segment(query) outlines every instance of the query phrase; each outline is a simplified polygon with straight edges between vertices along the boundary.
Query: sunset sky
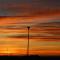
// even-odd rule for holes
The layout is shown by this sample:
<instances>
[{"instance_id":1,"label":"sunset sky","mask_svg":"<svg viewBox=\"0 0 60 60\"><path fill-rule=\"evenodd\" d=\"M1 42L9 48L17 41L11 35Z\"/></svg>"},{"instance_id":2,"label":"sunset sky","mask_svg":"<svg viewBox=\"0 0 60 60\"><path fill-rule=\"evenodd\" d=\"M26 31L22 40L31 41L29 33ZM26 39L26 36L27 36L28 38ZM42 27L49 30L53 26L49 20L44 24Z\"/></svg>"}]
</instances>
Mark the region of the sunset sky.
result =
<instances>
[{"instance_id":1,"label":"sunset sky","mask_svg":"<svg viewBox=\"0 0 60 60\"><path fill-rule=\"evenodd\" d=\"M27 26L30 26L30 31L29 29L30 34L29 36L30 40L29 38L30 42L29 49L29 54L38 55L42 55L46 56L51 55L60 55L60 0L0 0L0 55L23 55L25 54L26 56L27 50L27 45L28 35L28 31Z\"/></svg>"}]
</instances>

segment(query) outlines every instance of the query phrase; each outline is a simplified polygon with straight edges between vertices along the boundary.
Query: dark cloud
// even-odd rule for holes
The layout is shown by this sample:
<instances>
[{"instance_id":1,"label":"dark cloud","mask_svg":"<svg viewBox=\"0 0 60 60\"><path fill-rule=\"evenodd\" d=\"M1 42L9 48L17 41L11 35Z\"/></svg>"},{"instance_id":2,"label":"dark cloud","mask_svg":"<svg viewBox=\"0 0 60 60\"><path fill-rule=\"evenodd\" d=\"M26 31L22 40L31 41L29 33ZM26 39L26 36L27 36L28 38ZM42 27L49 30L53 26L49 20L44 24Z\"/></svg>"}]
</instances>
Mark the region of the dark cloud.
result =
<instances>
[{"instance_id":1,"label":"dark cloud","mask_svg":"<svg viewBox=\"0 0 60 60\"><path fill-rule=\"evenodd\" d=\"M60 13L60 0L0 0L0 16L29 16L38 15L51 14L56 13Z\"/></svg>"}]
</instances>

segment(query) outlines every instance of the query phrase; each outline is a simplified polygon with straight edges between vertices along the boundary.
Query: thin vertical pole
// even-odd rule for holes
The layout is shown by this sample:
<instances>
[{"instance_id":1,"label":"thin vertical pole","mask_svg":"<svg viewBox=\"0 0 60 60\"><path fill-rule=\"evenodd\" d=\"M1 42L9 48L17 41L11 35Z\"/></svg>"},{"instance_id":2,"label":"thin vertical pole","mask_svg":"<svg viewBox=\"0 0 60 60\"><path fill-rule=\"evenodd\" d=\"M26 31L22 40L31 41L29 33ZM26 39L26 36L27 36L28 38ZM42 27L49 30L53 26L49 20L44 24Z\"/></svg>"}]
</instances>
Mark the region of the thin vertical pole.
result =
<instances>
[{"instance_id":1,"label":"thin vertical pole","mask_svg":"<svg viewBox=\"0 0 60 60\"><path fill-rule=\"evenodd\" d=\"M27 56L29 56L29 31L30 27L28 25L27 29L28 27L28 39L27 50Z\"/></svg>"}]
</instances>

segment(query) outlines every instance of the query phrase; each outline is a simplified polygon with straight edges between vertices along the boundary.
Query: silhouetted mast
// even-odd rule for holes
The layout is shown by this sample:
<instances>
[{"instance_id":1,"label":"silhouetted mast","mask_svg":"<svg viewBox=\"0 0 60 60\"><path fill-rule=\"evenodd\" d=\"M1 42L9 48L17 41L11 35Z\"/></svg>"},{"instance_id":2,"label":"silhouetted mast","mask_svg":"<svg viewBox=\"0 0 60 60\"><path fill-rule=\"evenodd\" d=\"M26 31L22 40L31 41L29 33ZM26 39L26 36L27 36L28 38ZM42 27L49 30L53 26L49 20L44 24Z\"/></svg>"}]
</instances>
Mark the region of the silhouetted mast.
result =
<instances>
[{"instance_id":1,"label":"silhouetted mast","mask_svg":"<svg viewBox=\"0 0 60 60\"><path fill-rule=\"evenodd\" d=\"M27 50L27 56L29 56L29 32L30 26L27 26L28 30L28 39Z\"/></svg>"}]
</instances>

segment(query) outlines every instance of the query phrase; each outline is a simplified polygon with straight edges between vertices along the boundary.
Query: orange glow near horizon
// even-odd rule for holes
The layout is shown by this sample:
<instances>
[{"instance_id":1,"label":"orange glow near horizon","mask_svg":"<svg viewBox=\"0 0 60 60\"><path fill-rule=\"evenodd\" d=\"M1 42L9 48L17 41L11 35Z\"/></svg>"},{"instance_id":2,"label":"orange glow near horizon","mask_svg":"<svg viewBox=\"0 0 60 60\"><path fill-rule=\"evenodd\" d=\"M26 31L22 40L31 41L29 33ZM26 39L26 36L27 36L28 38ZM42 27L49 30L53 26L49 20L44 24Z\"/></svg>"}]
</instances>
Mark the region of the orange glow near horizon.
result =
<instances>
[{"instance_id":1,"label":"orange glow near horizon","mask_svg":"<svg viewBox=\"0 0 60 60\"><path fill-rule=\"evenodd\" d=\"M54 17L56 16L51 16L47 17L49 16L43 17L44 16L40 17L35 17L27 18L23 17L25 18L19 17L8 17L4 18L4 17L0 19L1 20L0 23L0 55L13 55L11 56L18 55L26 55L27 53L26 54L27 50L27 40L28 40L27 36L28 32L27 27L29 24L31 26L30 31L30 43L29 54L36 55L42 55L40 56L44 55L42 56L53 55L60 55L60 47L59 49L60 45L60 35L58 36L56 35L60 34L60 28L58 27L59 28L53 27L54 28L48 26L55 26L53 24L47 25L48 27L49 28L43 27L42 28L43 24L41 26L42 27L38 27L41 25L38 24L43 23L47 23L46 24L53 20L53 21L56 20L60 19L60 18L58 18L60 15L58 16ZM17 27L15 28L11 26L13 26ZM56 29L58 31L56 34Z\"/></svg>"}]
</instances>

